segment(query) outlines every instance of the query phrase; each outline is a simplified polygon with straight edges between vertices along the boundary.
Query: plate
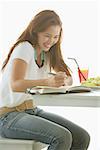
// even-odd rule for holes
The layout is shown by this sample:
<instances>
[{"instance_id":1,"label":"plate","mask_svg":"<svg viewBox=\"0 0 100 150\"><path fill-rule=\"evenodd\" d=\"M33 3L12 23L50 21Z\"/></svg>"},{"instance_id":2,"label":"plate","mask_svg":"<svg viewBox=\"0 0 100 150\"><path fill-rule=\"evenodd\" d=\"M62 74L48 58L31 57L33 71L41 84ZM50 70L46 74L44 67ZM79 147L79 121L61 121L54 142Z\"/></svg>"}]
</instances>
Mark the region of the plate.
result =
<instances>
[{"instance_id":1,"label":"plate","mask_svg":"<svg viewBox=\"0 0 100 150\"><path fill-rule=\"evenodd\" d=\"M100 86L85 86L95 90L100 90Z\"/></svg>"}]
</instances>

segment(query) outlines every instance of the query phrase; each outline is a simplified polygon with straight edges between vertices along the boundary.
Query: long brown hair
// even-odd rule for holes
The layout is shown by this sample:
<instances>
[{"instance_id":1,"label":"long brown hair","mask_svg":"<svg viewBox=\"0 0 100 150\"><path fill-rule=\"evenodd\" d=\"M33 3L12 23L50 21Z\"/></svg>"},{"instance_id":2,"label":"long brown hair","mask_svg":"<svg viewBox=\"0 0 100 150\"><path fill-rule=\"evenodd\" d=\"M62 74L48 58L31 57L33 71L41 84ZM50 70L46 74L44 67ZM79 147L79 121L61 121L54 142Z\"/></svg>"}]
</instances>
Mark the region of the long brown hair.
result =
<instances>
[{"instance_id":1,"label":"long brown hair","mask_svg":"<svg viewBox=\"0 0 100 150\"><path fill-rule=\"evenodd\" d=\"M55 45L51 47L49 51L47 52L49 57L50 64L50 68L53 68L55 70L67 72L65 73L70 76L70 74L69 70L62 57L60 44L61 44L62 25L61 21L59 17L54 11L50 10L45 10L43 11L42 11L35 16L31 21L28 26L20 36L10 50L6 59L3 64L2 69L3 70L7 64L14 49L18 44L22 42L27 41L34 47L36 47L37 43L38 43L37 34L38 32L42 32L43 31L48 27L52 25L59 25L61 28L59 39Z\"/></svg>"}]
</instances>

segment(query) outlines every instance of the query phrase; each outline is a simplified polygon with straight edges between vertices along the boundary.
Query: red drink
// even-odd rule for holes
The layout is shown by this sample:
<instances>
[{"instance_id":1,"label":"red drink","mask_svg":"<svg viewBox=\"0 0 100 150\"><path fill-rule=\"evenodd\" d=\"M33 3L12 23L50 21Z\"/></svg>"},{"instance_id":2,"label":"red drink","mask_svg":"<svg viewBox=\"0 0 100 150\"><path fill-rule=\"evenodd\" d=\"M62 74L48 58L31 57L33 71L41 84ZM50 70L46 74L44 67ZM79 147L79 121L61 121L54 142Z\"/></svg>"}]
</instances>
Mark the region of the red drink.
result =
<instances>
[{"instance_id":1,"label":"red drink","mask_svg":"<svg viewBox=\"0 0 100 150\"><path fill-rule=\"evenodd\" d=\"M80 82L80 84L83 80L84 81L88 79L88 69L80 69L80 71L78 71Z\"/></svg>"}]
</instances>

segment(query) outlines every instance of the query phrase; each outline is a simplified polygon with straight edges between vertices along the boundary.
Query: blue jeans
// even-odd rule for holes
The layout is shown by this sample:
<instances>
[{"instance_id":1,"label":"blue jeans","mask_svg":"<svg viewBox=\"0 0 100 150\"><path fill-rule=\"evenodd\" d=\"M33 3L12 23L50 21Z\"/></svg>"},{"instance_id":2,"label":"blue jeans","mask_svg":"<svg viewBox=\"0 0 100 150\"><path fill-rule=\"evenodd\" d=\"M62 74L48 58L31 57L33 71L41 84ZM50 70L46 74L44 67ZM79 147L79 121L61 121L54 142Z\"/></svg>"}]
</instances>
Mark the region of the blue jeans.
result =
<instances>
[{"instance_id":1,"label":"blue jeans","mask_svg":"<svg viewBox=\"0 0 100 150\"><path fill-rule=\"evenodd\" d=\"M48 148L48 150L87 150L90 141L90 137L88 133L83 129L66 119L62 117L52 113L46 112L41 109L36 107L34 110L27 110L23 112L11 112L6 114L1 117L0 118L0 134L2 137L11 138L31 140L35 140L49 145Z\"/></svg>"}]
</instances>

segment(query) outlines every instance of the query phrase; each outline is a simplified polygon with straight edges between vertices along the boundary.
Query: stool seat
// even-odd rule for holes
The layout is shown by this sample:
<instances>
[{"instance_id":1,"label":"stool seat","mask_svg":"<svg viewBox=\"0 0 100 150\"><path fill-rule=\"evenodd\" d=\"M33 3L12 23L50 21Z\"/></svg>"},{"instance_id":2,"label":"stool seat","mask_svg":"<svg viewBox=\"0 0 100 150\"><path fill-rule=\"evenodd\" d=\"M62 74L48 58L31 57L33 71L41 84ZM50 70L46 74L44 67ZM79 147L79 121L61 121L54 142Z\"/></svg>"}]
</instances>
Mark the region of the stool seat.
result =
<instances>
[{"instance_id":1,"label":"stool seat","mask_svg":"<svg viewBox=\"0 0 100 150\"><path fill-rule=\"evenodd\" d=\"M12 139L0 137L0 150L41 150L46 147L47 147L47 145L43 143L37 142L33 140L28 140L16 139Z\"/></svg>"}]
</instances>

